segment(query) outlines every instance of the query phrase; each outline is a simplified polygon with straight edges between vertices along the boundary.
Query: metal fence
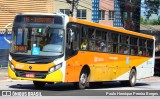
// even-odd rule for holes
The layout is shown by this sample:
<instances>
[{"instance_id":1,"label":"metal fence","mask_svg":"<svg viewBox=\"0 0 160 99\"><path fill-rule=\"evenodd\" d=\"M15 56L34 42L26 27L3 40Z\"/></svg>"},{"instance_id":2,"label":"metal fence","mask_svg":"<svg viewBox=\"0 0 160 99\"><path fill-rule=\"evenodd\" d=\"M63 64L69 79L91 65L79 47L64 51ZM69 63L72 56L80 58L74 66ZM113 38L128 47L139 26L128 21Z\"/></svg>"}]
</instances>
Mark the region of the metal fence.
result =
<instances>
[{"instance_id":1,"label":"metal fence","mask_svg":"<svg viewBox=\"0 0 160 99\"><path fill-rule=\"evenodd\" d=\"M0 31L0 68L6 68L8 64L8 60L9 50L10 45L4 40L4 33L3 32L5 31ZM10 34L6 36L8 37L6 38L11 39L11 34Z\"/></svg>"},{"instance_id":2,"label":"metal fence","mask_svg":"<svg viewBox=\"0 0 160 99\"><path fill-rule=\"evenodd\" d=\"M8 65L8 60L9 50L7 49L0 49L0 68L6 68Z\"/></svg>"}]
</instances>

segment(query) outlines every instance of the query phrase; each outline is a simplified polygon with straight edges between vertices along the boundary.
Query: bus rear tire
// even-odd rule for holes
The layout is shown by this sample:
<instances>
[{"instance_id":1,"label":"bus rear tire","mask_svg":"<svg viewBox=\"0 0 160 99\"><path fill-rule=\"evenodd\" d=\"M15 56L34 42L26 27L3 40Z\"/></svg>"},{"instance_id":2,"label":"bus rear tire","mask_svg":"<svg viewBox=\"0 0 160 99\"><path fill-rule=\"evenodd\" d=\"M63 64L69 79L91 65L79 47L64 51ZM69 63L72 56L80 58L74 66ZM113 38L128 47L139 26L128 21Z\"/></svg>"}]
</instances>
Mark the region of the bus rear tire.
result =
<instances>
[{"instance_id":1,"label":"bus rear tire","mask_svg":"<svg viewBox=\"0 0 160 99\"><path fill-rule=\"evenodd\" d=\"M121 85L126 86L134 87L136 83L136 71L137 70L133 69L130 71L129 80L125 81L121 81L121 83L120 81Z\"/></svg>"},{"instance_id":2,"label":"bus rear tire","mask_svg":"<svg viewBox=\"0 0 160 99\"><path fill-rule=\"evenodd\" d=\"M136 74L137 74L135 69L133 69L130 71L129 80L129 86L131 87L135 86L136 82Z\"/></svg>"},{"instance_id":3,"label":"bus rear tire","mask_svg":"<svg viewBox=\"0 0 160 99\"><path fill-rule=\"evenodd\" d=\"M37 81L33 81L33 83L35 87L35 88L40 89L44 88L44 87L46 83L44 82Z\"/></svg>"}]
</instances>

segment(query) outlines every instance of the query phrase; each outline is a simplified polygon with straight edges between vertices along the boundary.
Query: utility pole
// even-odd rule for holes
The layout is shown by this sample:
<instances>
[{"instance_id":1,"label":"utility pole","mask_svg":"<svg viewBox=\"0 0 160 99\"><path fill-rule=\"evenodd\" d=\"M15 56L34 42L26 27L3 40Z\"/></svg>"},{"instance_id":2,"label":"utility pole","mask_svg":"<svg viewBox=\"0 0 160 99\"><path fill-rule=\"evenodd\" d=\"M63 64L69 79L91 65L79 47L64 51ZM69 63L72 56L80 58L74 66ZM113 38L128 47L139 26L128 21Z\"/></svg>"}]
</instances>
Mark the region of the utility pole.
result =
<instances>
[{"instance_id":1,"label":"utility pole","mask_svg":"<svg viewBox=\"0 0 160 99\"><path fill-rule=\"evenodd\" d=\"M72 5L72 17L76 18L77 16L77 12L79 0L73 0Z\"/></svg>"},{"instance_id":2,"label":"utility pole","mask_svg":"<svg viewBox=\"0 0 160 99\"><path fill-rule=\"evenodd\" d=\"M77 12L79 0L66 0L67 3L72 4L72 7L71 16L75 18L77 17Z\"/></svg>"}]
</instances>

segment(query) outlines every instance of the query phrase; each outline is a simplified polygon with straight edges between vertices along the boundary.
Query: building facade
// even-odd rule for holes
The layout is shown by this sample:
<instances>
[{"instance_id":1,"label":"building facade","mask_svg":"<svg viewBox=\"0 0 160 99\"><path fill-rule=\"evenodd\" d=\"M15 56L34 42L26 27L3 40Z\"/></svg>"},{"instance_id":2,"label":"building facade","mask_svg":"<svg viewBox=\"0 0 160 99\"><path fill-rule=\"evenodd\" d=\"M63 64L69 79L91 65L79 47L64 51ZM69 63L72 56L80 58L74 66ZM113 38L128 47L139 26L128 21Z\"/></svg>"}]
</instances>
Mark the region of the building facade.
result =
<instances>
[{"instance_id":1,"label":"building facade","mask_svg":"<svg viewBox=\"0 0 160 99\"><path fill-rule=\"evenodd\" d=\"M89 20L87 21L92 21L92 1L90 0L76 0L78 1L77 12L77 18L82 19ZM71 16L72 10L72 1L74 0L54 0L54 4L53 11L54 13L59 12L61 12L68 15L69 16Z\"/></svg>"},{"instance_id":2,"label":"building facade","mask_svg":"<svg viewBox=\"0 0 160 99\"><path fill-rule=\"evenodd\" d=\"M139 0L92 0L92 2L94 1L99 2L99 11L95 10L94 12L92 10L92 16L92 17L99 17L99 23L106 25L122 28L129 30L134 31L140 32L140 9L141 1ZM92 4L92 9L94 9L97 7ZM100 14L96 15L98 14L93 14L94 13L97 13L95 12L96 11ZM92 21L95 22L95 20L93 20L93 18L92 19ZM96 22L98 22L97 20Z\"/></svg>"},{"instance_id":3,"label":"building facade","mask_svg":"<svg viewBox=\"0 0 160 99\"><path fill-rule=\"evenodd\" d=\"M99 9L100 7L99 12L99 23L111 26L113 26L114 14L114 0L100 0L100 5Z\"/></svg>"},{"instance_id":4,"label":"building facade","mask_svg":"<svg viewBox=\"0 0 160 99\"><path fill-rule=\"evenodd\" d=\"M100 1L98 0L92 0L92 21L98 23L99 23L99 11L100 7L99 9Z\"/></svg>"},{"instance_id":5,"label":"building facade","mask_svg":"<svg viewBox=\"0 0 160 99\"><path fill-rule=\"evenodd\" d=\"M10 46L4 39L4 35L5 29L4 27L8 24L13 22L14 16L15 18L16 13L28 12L47 13L52 13L53 11L53 2L54 4L53 0L0 0L0 68L2 67L6 67L8 63L8 56L9 50L8 50ZM9 34L7 38L11 39L11 34L10 35ZM9 31L11 33L11 27L10 26Z\"/></svg>"},{"instance_id":6,"label":"building facade","mask_svg":"<svg viewBox=\"0 0 160 99\"><path fill-rule=\"evenodd\" d=\"M53 11L53 0L0 0L0 32L3 32L5 25L9 24L7 23L12 23L13 21L13 19L16 14L16 13L27 12L36 12L40 13L38 12L47 13L52 13Z\"/></svg>"}]
</instances>

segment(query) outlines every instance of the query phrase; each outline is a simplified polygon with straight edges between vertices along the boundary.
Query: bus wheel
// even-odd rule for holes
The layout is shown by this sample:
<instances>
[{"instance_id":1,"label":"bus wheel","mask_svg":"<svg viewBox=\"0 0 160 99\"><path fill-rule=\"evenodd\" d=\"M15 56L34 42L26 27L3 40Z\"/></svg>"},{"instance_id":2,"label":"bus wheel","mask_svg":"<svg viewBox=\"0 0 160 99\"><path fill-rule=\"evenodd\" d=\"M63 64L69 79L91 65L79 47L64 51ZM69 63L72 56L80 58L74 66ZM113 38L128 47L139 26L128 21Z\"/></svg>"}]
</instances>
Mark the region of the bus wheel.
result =
<instances>
[{"instance_id":1,"label":"bus wheel","mask_svg":"<svg viewBox=\"0 0 160 99\"><path fill-rule=\"evenodd\" d=\"M88 78L89 72L88 74L86 70L82 70L81 74L80 75L78 86L79 89L83 89L87 87L88 85Z\"/></svg>"},{"instance_id":2,"label":"bus wheel","mask_svg":"<svg viewBox=\"0 0 160 99\"><path fill-rule=\"evenodd\" d=\"M136 73L135 69L133 69L130 71L129 80L124 81L120 81L121 85L124 86L128 86L132 87L135 86L136 82Z\"/></svg>"},{"instance_id":3,"label":"bus wheel","mask_svg":"<svg viewBox=\"0 0 160 99\"><path fill-rule=\"evenodd\" d=\"M133 69L130 71L129 80L129 86L133 87L134 85L135 87L136 81L136 71L137 70Z\"/></svg>"},{"instance_id":4,"label":"bus wheel","mask_svg":"<svg viewBox=\"0 0 160 99\"><path fill-rule=\"evenodd\" d=\"M44 87L46 83L44 82L37 81L33 81L35 87L39 89L42 89Z\"/></svg>"}]
</instances>

